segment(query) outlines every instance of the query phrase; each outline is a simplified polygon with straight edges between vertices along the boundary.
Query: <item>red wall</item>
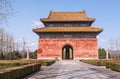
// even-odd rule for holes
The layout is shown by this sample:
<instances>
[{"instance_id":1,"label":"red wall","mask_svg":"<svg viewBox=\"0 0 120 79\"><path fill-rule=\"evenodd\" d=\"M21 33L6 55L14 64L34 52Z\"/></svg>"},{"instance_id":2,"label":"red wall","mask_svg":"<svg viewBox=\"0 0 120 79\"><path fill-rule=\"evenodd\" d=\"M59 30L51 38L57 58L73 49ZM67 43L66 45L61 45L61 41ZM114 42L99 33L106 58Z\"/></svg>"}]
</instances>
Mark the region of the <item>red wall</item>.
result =
<instances>
[{"instance_id":1,"label":"red wall","mask_svg":"<svg viewBox=\"0 0 120 79\"><path fill-rule=\"evenodd\" d=\"M62 48L66 45L71 45L73 48L73 56L74 60L76 58L98 58L98 52L97 39L95 38L46 38L42 39L39 39L38 44L38 59L47 58L54 58L59 57L57 58L62 58Z\"/></svg>"}]
</instances>

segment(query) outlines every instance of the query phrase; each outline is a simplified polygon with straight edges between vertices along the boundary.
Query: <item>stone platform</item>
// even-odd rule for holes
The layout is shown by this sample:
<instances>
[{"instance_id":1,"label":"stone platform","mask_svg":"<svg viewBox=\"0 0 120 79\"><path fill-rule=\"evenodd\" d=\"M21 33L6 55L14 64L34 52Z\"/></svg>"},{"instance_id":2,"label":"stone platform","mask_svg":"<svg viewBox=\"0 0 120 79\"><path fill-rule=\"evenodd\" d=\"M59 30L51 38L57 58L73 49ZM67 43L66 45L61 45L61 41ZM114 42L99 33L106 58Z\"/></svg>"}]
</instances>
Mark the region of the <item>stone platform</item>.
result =
<instances>
[{"instance_id":1,"label":"stone platform","mask_svg":"<svg viewBox=\"0 0 120 79\"><path fill-rule=\"evenodd\" d=\"M120 72L113 71L109 69L107 69L103 66L95 66L83 63L76 60L62 60L58 61L54 64L50 66L46 67L42 67L40 71L37 72L32 74L25 78L23 79L120 79Z\"/></svg>"}]
</instances>

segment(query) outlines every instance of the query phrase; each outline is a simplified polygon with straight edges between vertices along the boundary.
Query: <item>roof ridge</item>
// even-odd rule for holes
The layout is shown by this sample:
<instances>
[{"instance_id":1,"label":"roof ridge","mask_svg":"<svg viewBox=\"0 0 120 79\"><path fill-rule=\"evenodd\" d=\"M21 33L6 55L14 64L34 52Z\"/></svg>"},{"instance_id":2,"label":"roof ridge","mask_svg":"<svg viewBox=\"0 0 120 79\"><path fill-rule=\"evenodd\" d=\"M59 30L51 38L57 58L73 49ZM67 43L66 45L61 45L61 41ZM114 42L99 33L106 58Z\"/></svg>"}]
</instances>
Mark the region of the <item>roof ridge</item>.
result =
<instances>
[{"instance_id":1,"label":"roof ridge","mask_svg":"<svg viewBox=\"0 0 120 79\"><path fill-rule=\"evenodd\" d=\"M55 12L51 10L50 9L50 13L82 13L86 12L86 10L80 11L73 11L75 12L71 11L55 11Z\"/></svg>"},{"instance_id":2,"label":"roof ridge","mask_svg":"<svg viewBox=\"0 0 120 79\"><path fill-rule=\"evenodd\" d=\"M85 13L83 12L74 12L71 11L67 12L51 12L54 13Z\"/></svg>"}]
</instances>

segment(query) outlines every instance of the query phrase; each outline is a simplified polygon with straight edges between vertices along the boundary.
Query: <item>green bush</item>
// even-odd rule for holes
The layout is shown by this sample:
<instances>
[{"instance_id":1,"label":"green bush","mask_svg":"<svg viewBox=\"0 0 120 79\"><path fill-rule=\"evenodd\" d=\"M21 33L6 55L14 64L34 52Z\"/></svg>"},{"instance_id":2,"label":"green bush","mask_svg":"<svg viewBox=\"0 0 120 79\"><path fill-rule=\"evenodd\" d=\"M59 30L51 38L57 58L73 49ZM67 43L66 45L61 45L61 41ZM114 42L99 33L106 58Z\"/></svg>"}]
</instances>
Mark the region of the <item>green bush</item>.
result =
<instances>
[{"instance_id":1,"label":"green bush","mask_svg":"<svg viewBox=\"0 0 120 79\"><path fill-rule=\"evenodd\" d=\"M42 64L43 67L44 66L48 66L56 62L54 61L56 60L0 60L0 79L21 79L21 78L34 72L35 71L39 70Z\"/></svg>"},{"instance_id":2,"label":"green bush","mask_svg":"<svg viewBox=\"0 0 120 79\"><path fill-rule=\"evenodd\" d=\"M111 64L116 62L111 61L108 61L107 63L106 61L106 68L111 68Z\"/></svg>"},{"instance_id":3,"label":"green bush","mask_svg":"<svg viewBox=\"0 0 120 79\"><path fill-rule=\"evenodd\" d=\"M110 62L106 64L107 66L106 67L111 69L112 70L119 71L120 73L120 63L118 62Z\"/></svg>"},{"instance_id":4,"label":"green bush","mask_svg":"<svg viewBox=\"0 0 120 79\"><path fill-rule=\"evenodd\" d=\"M56 60L0 60L0 69L8 68L12 67L16 67L20 66L34 63L38 63L42 65L43 66L48 66L56 62L54 61Z\"/></svg>"},{"instance_id":5,"label":"green bush","mask_svg":"<svg viewBox=\"0 0 120 79\"><path fill-rule=\"evenodd\" d=\"M120 62L111 60L79 60L82 62L94 65L99 66L106 66L106 68L110 68L112 70L119 71L120 73Z\"/></svg>"},{"instance_id":6,"label":"green bush","mask_svg":"<svg viewBox=\"0 0 120 79\"><path fill-rule=\"evenodd\" d=\"M94 65L99 66L105 66L106 65L106 61L104 60L81 60L82 62Z\"/></svg>"},{"instance_id":7,"label":"green bush","mask_svg":"<svg viewBox=\"0 0 120 79\"><path fill-rule=\"evenodd\" d=\"M25 60L25 62L32 63L39 63L43 66L47 66L51 65L55 63L55 60Z\"/></svg>"},{"instance_id":8,"label":"green bush","mask_svg":"<svg viewBox=\"0 0 120 79\"><path fill-rule=\"evenodd\" d=\"M3 62L5 63L0 63L0 69L2 69L12 67L16 67L28 64L30 63L24 62L25 63L21 62Z\"/></svg>"},{"instance_id":9,"label":"green bush","mask_svg":"<svg viewBox=\"0 0 120 79\"><path fill-rule=\"evenodd\" d=\"M40 69L41 67L41 65L37 63L32 64L24 65L23 66L11 68L5 69L1 71L0 72L0 79L19 79L23 78L23 77L28 75Z\"/></svg>"},{"instance_id":10,"label":"green bush","mask_svg":"<svg viewBox=\"0 0 120 79\"><path fill-rule=\"evenodd\" d=\"M106 62L110 61L112 60L81 60L82 62L94 65L99 66L106 66Z\"/></svg>"},{"instance_id":11,"label":"green bush","mask_svg":"<svg viewBox=\"0 0 120 79\"><path fill-rule=\"evenodd\" d=\"M55 60L51 61L42 61L41 64L43 66L49 66L55 63Z\"/></svg>"}]
</instances>

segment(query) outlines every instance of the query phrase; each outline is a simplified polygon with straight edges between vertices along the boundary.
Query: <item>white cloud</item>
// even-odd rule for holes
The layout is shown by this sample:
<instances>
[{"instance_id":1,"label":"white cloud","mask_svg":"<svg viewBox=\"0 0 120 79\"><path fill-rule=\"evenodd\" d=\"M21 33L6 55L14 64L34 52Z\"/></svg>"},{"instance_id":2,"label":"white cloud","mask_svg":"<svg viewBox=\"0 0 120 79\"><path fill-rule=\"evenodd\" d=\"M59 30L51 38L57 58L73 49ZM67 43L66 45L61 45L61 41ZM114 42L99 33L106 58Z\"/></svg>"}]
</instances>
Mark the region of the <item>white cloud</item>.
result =
<instances>
[{"instance_id":1,"label":"white cloud","mask_svg":"<svg viewBox=\"0 0 120 79\"><path fill-rule=\"evenodd\" d=\"M104 39L99 40L102 42L108 42L106 41L108 40Z\"/></svg>"},{"instance_id":2,"label":"white cloud","mask_svg":"<svg viewBox=\"0 0 120 79\"><path fill-rule=\"evenodd\" d=\"M97 36L97 39L101 38L99 37L101 36Z\"/></svg>"},{"instance_id":3,"label":"white cloud","mask_svg":"<svg viewBox=\"0 0 120 79\"><path fill-rule=\"evenodd\" d=\"M15 43L23 43L24 40L26 43L30 43L30 41L23 38L15 38Z\"/></svg>"},{"instance_id":4,"label":"white cloud","mask_svg":"<svg viewBox=\"0 0 120 79\"><path fill-rule=\"evenodd\" d=\"M20 43L24 40L20 38L15 38L15 43Z\"/></svg>"},{"instance_id":5,"label":"white cloud","mask_svg":"<svg viewBox=\"0 0 120 79\"><path fill-rule=\"evenodd\" d=\"M97 37L98 41L101 42L107 42L107 40L102 37L98 36Z\"/></svg>"},{"instance_id":6,"label":"white cloud","mask_svg":"<svg viewBox=\"0 0 120 79\"><path fill-rule=\"evenodd\" d=\"M35 46L35 43L30 42L28 43L27 44L28 47L32 47Z\"/></svg>"},{"instance_id":7,"label":"white cloud","mask_svg":"<svg viewBox=\"0 0 120 79\"><path fill-rule=\"evenodd\" d=\"M29 40L22 38L15 38L15 43L19 45L20 50L22 50L24 42L25 40L26 46L24 47L31 49L29 50L33 50L37 49L37 44L33 42L32 42Z\"/></svg>"},{"instance_id":8,"label":"white cloud","mask_svg":"<svg viewBox=\"0 0 120 79\"><path fill-rule=\"evenodd\" d=\"M103 48L107 49L108 47L108 39L107 41L104 37L98 36L97 35L98 43L99 48Z\"/></svg>"},{"instance_id":9,"label":"white cloud","mask_svg":"<svg viewBox=\"0 0 120 79\"><path fill-rule=\"evenodd\" d=\"M43 23L39 22L41 21L32 20L33 24L31 25L34 26L43 27L44 26Z\"/></svg>"}]
</instances>

